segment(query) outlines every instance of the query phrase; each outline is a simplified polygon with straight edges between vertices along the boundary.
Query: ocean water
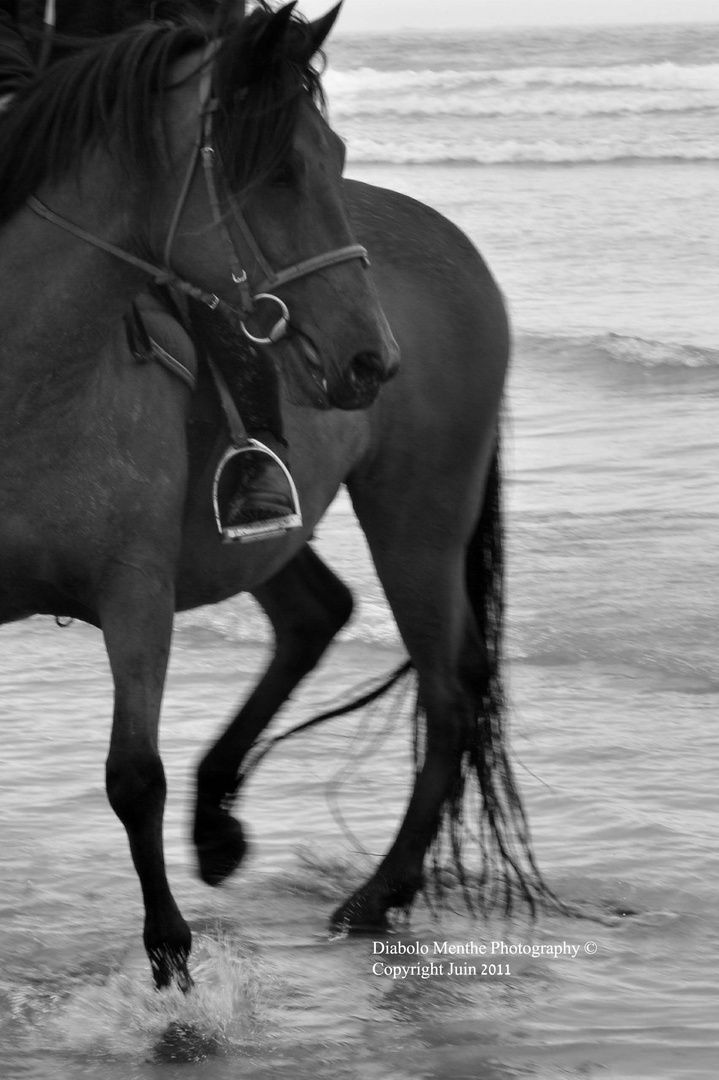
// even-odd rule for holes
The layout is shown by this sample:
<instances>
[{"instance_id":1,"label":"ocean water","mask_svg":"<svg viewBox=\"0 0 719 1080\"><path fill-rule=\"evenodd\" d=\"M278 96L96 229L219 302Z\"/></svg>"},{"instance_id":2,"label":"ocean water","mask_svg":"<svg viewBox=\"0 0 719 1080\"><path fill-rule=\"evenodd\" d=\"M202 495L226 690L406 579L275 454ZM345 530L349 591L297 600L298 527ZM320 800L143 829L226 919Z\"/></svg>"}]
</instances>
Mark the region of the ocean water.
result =
<instances>
[{"instance_id":1,"label":"ocean water","mask_svg":"<svg viewBox=\"0 0 719 1080\"><path fill-rule=\"evenodd\" d=\"M122 830L106 803L102 782L112 697L98 633L41 619L4 628L0 676L5 737L0 864L0 1072L11 1078L295 1077L441 1080L580 1077L668 1080L717 1076L718 865L716 851L719 667L719 505L716 481L719 380L719 25L467 34L339 37L331 46L326 81L333 125L348 141L348 174L428 201L461 226L481 249L504 290L515 331L504 431L508 556L508 657L513 749L540 865L555 892L584 916L472 920L457 905L436 917L421 902L396 942L419 943L444 971L395 977L384 969L417 961L374 953L370 941L328 941L325 919L393 838L408 792L409 736L402 699L364 719L337 721L266 759L241 807L254 841L253 857L225 889L210 891L195 880L187 827L194 763L263 662L268 647L264 617L244 598L180 617L163 719L163 754L168 770L167 852L174 892L196 933L196 993L186 1000L152 991L139 938L141 905ZM281 726L308 717L334 696L398 663L403 649L344 492L316 533L318 548L359 597L358 613L316 675L282 713ZM477 952L453 958L476 971L448 971L449 958L434 949L471 942ZM161 1038L172 1022L194 1033L176 1053Z\"/></svg>"}]
</instances>

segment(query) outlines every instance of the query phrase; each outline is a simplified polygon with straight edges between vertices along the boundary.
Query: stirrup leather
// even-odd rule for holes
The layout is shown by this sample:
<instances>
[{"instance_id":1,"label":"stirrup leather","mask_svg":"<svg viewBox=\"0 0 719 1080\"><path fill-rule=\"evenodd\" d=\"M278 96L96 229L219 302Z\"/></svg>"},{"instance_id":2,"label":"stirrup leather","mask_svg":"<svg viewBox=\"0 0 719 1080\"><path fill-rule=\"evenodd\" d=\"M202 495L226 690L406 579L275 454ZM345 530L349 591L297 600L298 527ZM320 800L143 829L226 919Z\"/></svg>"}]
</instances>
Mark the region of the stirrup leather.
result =
<instances>
[{"instance_id":1,"label":"stirrup leather","mask_svg":"<svg viewBox=\"0 0 719 1080\"><path fill-rule=\"evenodd\" d=\"M253 438L249 438L240 446L230 446L225 452L219 462L215 472L212 490L212 499L215 521L223 542L228 543L235 542L246 543L282 535L289 529L301 527L302 517L298 493L290 472L278 455L262 442ZM293 505L293 511L281 517L236 525L223 525L219 503L219 487L221 475L229 462L240 455L257 451L267 455L281 468L287 481Z\"/></svg>"}]
</instances>

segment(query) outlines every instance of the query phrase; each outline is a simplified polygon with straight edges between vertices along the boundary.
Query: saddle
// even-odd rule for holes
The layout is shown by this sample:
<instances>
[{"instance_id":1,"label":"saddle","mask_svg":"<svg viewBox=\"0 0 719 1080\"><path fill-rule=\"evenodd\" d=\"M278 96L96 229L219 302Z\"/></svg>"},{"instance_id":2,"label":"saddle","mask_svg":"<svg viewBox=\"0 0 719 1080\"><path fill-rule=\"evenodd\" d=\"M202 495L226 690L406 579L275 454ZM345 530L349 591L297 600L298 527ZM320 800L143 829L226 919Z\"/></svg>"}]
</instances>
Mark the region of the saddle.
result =
<instances>
[{"instance_id":1,"label":"saddle","mask_svg":"<svg viewBox=\"0 0 719 1080\"><path fill-rule=\"evenodd\" d=\"M249 436L222 373L207 353L198 352L185 326L188 320L179 300L168 290L159 285L136 297L125 316L126 339L131 353L137 363L158 362L183 381L194 392L198 386L199 364L203 360L211 376L210 381L225 418L227 431L221 435L220 446L215 438L209 449L209 455L215 460L212 487L212 506L217 529L223 542L250 542L284 534L288 529L302 526L302 519L297 489L286 465L272 450L259 440ZM292 500L292 511L280 518L243 524L227 524L225 509L245 467L251 471L263 457L269 457L283 471Z\"/></svg>"},{"instance_id":2,"label":"saddle","mask_svg":"<svg viewBox=\"0 0 719 1080\"><path fill-rule=\"evenodd\" d=\"M178 305L177 311L170 314L167 304L151 291L147 291L136 298L124 316L127 342L133 356L138 363L159 362L188 385L194 391L197 385L198 353L184 325L184 319Z\"/></svg>"}]
</instances>

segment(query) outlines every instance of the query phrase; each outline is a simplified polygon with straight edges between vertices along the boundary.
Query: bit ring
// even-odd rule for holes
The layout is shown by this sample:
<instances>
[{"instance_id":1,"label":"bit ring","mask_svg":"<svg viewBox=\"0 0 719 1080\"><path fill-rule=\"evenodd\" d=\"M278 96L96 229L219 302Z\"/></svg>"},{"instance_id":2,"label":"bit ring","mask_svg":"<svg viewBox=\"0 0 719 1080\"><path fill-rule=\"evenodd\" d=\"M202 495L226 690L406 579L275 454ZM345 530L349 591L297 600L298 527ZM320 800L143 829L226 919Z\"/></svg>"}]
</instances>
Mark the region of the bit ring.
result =
<instances>
[{"instance_id":1,"label":"bit ring","mask_svg":"<svg viewBox=\"0 0 719 1080\"><path fill-rule=\"evenodd\" d=\"M262 300L274 301L280 307L280 316L266 337L257 337L248 330L244 322L240 324L243 332L247 339L254 344L263 345L271 345L282 339L286 335L289 324L289 311L285 303L274 294L260 293L252 298L254 302Z\"/></svg>"}]
</instances>

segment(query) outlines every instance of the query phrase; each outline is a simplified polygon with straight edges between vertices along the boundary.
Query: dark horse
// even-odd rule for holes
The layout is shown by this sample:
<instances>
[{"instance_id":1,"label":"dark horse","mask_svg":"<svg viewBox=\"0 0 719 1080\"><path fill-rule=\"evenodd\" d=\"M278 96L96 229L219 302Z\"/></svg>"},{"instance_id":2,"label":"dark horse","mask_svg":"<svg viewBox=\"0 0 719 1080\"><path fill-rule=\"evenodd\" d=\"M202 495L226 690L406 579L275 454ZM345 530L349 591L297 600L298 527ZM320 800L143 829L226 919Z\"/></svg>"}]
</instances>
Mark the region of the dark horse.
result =
<instances>
[{"instance_id":1,"label":"dark horse","mask_svg":"<svg viewBox=\"0 0 719 1080\"><path fill-rule=\"evenodd\" d=\"M159 365L135 363L119 330L121 309L142 278L20 211L5 229L0 254L23 279L33 306L22 306L20 288L6 304L2 394L3 450L0 460L0 597L5 620L40 612L73 616L102 627L111 663L116 704L108 768L109 799L127 828L146 906L145 942L159 986L175 977L187 987L190 934L169 891L163 865L161 832L165 782L157 747L157 726L174 612L251 590L266 610L277 633L274 657L258 687L200 766L195 834L203 879L215 885L235 868L244 854L243 831L228 811L244 759L269 721L350 615L352 597L306 542L341 484L346 483L417 676L424 735L413 795L395 842L373 875L332 917L339 927L383 928L389 909L408 905L422 884L426 854L445 823L458 858L466 789L475 781L481 794L477 834L485 856L486 898L522 893L532 904L543 896L505 746L500 670L502 559L499 509L498 418L508 356L508 330L502 297L481 258L466 238L438 214L407 198L362 184L346 183L345 198L353 228L372 253L374 281L404 355L403 369L365 413L286 405L286 421L306 525L283 538L241 548L220 545L211 508L207 445L191 436L204 400ZM347 365L359 353L387 354L375 303L358 263L349 263L282 290L321 352ZM268 180L251 195L252 224L278 260L286 255L264 195L277 217L306 198L308 182L326 178L329 133L305 102L292 138L295 168L277 192ZM181 241L186 267L204 286L221 258L196 192L195 221L183 222ZM325 242L340 243L346 226L337 201ZM98 194L84 219L98 229L108 208ZM311 217L297 215L296 249L312 239ZM73 182L50 189L70 217ZM127 207L112 205L114 228L129 226ZM241 147L244 111L253 101L244 94L237 122ZM131 222L149 244L143 217Z\"/></svg>"},{"instance_id":2,"label":"dark horse","mask_svg":"<svg viewBox=\"0 0 719 1080\"><path fill-rule=\"evenodd\" d=\"M396 348L342 202L342 145L322 118L320 81L310 62L330 28L334 13L314 25L299 21L289 5L274 14L262 5L245 18L240 11L215 39L199 23L147 24L90 46L42 74L0 120L0 328L0 621L14 621L37 612L74 614L102 628L114 680L115 706L107 773L108 798L126 828L146 907L144 939L158 986L176 977L186 986L191 935L170 892L163 861L162 830L165 778L157 746L157 730L174 614L202 574L186 562L192 527L183 535L187 472L187 389L158 368L139 368L117 348L123 311L152 276L168 279L221 311L236 301L241 319L264 318L251 293L265 292L255 260L280 268L283 302L270 303L273 324L286 304L290 324L277 353L313 374L313 399L325 407L367 404L396 366ZM214 534L198 544L198 558L206 561L205 601L259 580L255 565L222 550ZM283 560L272 556L264 579ZM318 500L308 497L310 517Z\"/></svg>"}]
</instances>

